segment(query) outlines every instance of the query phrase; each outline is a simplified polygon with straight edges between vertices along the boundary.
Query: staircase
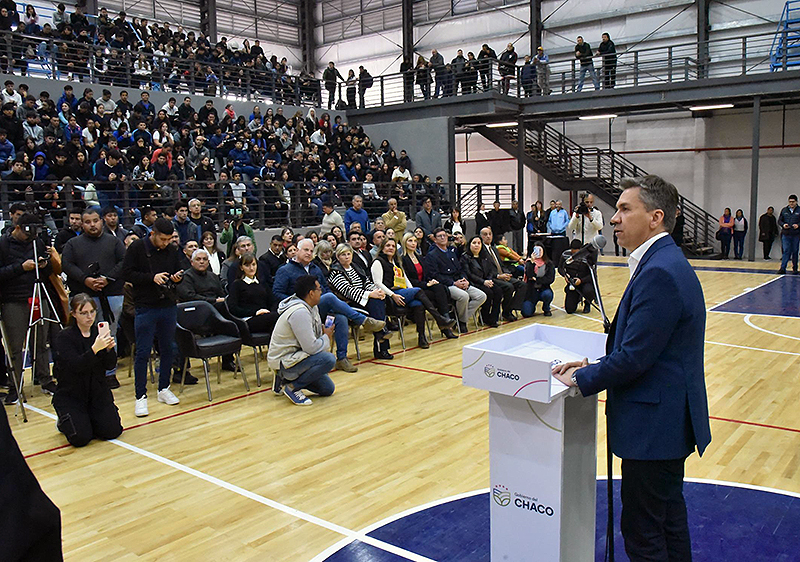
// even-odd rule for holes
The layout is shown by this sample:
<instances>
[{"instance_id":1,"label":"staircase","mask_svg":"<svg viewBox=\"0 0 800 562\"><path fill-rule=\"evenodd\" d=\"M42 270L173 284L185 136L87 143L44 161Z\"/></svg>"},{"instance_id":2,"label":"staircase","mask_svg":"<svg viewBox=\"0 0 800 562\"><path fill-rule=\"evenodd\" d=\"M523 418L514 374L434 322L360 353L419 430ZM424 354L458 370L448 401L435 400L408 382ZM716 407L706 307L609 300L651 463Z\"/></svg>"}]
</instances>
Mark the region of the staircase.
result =
<instances>
[{"instance_id":1,"label":"staircase","mask_svg":"<svg viewBox=\"0 0 800 562\"><path fill-rule=\"evenodd\" d=\"M788 0L785 5L773 42L770 53L770 68L772 72L793 67L800 66L800 0Z\"/></svg>"},{"instance_id":2,"label":"staircase","mask_svg":"<svg viewBox=\"0 0 800 562\"><path fill-rule=\"evenodd\" d=\"M565 191L588 191L614 208L621 191L618 183L622 178L644 176L648 173L611 149L581 146L551 126L538 122L526 122L524 132L524 152L523 163L553 185ZM700 256L715 253L715 234L718 227L717 219L684 197L680 195L679 206L684 217L684 247L690 254ZM518 126L503 128L476 127L476 131L506 152L516 157L518 142Z\"/></svg>"}]
</instances>

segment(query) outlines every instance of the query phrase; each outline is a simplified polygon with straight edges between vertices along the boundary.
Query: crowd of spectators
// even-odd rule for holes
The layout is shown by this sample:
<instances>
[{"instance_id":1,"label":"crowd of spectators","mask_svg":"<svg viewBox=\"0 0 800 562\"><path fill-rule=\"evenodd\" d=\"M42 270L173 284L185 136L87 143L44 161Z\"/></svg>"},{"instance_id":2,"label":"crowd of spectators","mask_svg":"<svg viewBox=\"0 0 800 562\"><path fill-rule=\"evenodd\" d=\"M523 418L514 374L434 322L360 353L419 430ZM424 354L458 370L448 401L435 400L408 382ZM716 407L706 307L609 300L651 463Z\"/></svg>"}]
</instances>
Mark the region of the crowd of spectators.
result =
<instances>
[{"instance_id":1,"label":"crowd of spectators","mask_svg":"<svg viewBox=\"0 0 800 562\"><path fill-rule=\"evenodd\" d=\"M375 204L382 206L387 197L396 197L401 208L408 210L425 194L444 201L449 195L439 176L436 181L412 171L412 162L404 149L397 153L386 139L376 147L360 127L349 127L339 116L317 115L315 109L284 116L282 107L262 109L256 104L249 116L237 115L231 104L218 109L211 98L195 109L189 96L171 99L160 108L151 103L149 91L137 91L139 99L131 99L124 89L116 100L106 88L98 98L89 86L77 94L69 84L57 96L43 90L35 98L22 83L18 87L9 79L0 93L3 103L0 118L0 169L9 203L34 197L54 230L66 222L67 208L77 205L115 206L125 226L141 218L140 207L147 206L162 211L179 199L197 198L210 217L219 223L233 212L259 227L283 225L291 219L295 225L323 221L325 203L335 206L357 194L362 194L368 207Z\"/></svg>"},{"instance_id":2,"label":"crowd of spectators","mask_svg":"<svg viewBox=\"0 0 800 562\"><path fill-rule=\"evenodd\" d=\"M8 53L0 59L0 66L7 71L27 74L29 61L50 63L54 75L80 80L92 75L91 81L102 84L221 95L261 96L278 102L292 100L323 104L323 86L327 93L327 109L365 107L365 93L375 81L364 66L348 70L345 78L331 61L318 78L303 70L294 76L286 58L266 53L258 41L230 42L224 37L213 45L202 32L186 31L180 24L173 29L168 22L151 22L143 18L129 18L124 11L111 17L105 7L90 19L78 5L71 14L59 3L50 23L41 24L33 6L28 5L21 18L13 0L5 0L5 16L0 7L0 31L10 31L7 41ZM542 45L521 60L513 44L509 43L500 55L486 43L476 54L459 49L450 63L435 48L428 59L418 53L416 62L406 57L401 64L404 101L413 101L415 83L423 99L473 93L493 89L522 96L550 94L550 60ZM575 59L579 65L579 76L574 89L580 92L588 75L596 89L614 87L616 83L617 52L609 34L603 33L596 51L579 36L575 46ZM600 73L594 69L595 58L601 61Z\"/></svg>"}]
</instances>

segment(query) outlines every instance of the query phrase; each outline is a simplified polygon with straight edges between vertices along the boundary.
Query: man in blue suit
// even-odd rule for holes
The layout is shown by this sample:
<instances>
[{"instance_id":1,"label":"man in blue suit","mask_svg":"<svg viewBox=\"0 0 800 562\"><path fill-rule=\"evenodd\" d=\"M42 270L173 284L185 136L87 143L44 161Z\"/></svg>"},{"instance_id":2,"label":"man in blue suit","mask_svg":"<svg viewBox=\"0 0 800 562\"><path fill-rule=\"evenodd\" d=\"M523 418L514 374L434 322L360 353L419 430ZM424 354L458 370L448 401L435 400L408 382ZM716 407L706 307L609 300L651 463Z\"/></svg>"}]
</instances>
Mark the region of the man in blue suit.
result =
<instances>
[{"instance_id":1,"label":"man in blue suit","mask_svg":"<svg viewBox=\"0 0 800 562\"><path fill-rule=\"evenodd\" d=\"M607 390L606 412L611 451L622 459L622 504L621 527L627 554L632 562L655 561L672 562L692 560L685 502L682 491L685 459L696 449L701 456L711 439L703 363L705 319L705 303L699 280L669 234L674 227L678 197L676 188L656 175L621 181L622 193L617 203L617 211L611 221L620 244L631 252L628 262L631 277L611 326L604 357L590 366L586 360L557 366L553 375L569 386L577 386L583 396L589 396Z\"/></svg>"}]
</instances>

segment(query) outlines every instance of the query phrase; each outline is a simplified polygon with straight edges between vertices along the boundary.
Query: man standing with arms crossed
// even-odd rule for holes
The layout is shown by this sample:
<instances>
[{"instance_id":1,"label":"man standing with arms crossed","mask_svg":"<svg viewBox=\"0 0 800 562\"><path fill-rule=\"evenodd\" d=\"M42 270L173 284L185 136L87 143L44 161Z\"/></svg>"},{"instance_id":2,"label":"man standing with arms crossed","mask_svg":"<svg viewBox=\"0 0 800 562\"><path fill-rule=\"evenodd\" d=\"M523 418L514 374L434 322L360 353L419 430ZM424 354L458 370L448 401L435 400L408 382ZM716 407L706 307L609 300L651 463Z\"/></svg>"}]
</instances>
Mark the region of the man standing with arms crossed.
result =
<instances>
[{"instance_id":1,"label":"man standing with arms crossed","mask_svg":"<svg viewBox=\"0 0 800 562\"><path fill-rule=\"evenodd\" d=\"M685 501L682 491L685 459L696 450L701 456L711 439L704 370L705 303L701 286L693 270L669 234L674 227L678 197L676 188L659 177L653 175L621 181L622 193L611 221L620 244L631 252L628 261L630 279L608 334L605 356L590 366L586 360L558 365L553 369L554 376L568 386L577 387L582 395L589 396L607 390L606 415L610 450L622 459L622 503L621 526L626 552L632 562L655 561L685 562L692 559Z\"/></svg>"}]
</instances>

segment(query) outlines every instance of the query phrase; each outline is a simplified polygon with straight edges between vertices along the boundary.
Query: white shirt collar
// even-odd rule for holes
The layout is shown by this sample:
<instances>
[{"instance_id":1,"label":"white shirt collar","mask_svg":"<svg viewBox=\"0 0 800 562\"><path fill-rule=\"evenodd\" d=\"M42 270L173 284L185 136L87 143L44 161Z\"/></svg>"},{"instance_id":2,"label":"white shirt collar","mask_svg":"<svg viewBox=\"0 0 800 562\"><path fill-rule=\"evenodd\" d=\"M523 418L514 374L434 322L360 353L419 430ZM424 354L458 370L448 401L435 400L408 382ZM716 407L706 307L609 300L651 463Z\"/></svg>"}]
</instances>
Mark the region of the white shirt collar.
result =
<instances>
[{"instance_id":1,"label":"white shirt collar","mask_svg":"<svg viewBox=\"0 0 800 562\"><path fill-rule=\"evenodd\" d=\"M631 279L633 277L641 260L653 244L658 240L670 234L665 231L650 238L630 253L628 260L629 274Z\"/></svg>"}]
</instances>

